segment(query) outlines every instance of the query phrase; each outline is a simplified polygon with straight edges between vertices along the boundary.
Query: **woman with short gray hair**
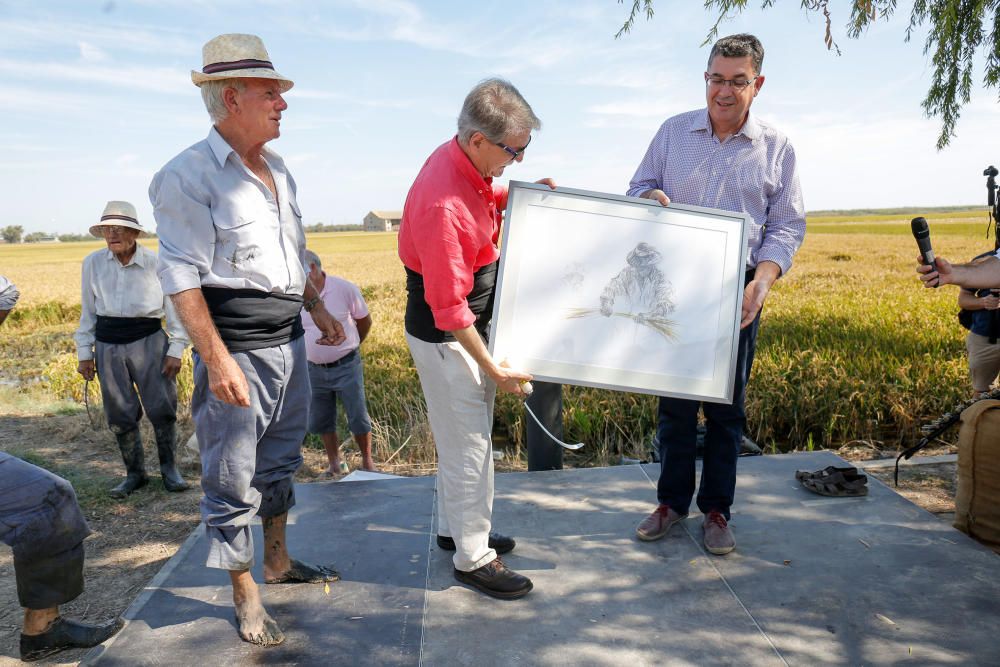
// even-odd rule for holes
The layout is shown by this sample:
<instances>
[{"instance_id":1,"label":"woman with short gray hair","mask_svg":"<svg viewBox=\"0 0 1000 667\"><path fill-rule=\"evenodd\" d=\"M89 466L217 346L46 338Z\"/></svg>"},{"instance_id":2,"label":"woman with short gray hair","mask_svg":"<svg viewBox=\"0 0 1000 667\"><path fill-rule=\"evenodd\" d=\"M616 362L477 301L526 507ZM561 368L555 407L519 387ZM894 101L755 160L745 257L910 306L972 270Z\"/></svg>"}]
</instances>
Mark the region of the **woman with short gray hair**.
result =
<instances>
[{"instance_id":1,"label":"woman with short gray hair","mask_svg":"<svg viewBox=\"0 0 1000 667\"><path fill-rule=\"evenodd\" d=\"M460 141L468 142L474 132L478 131L494 142L501 141L506 135L519 134L541 129L541 122L534 113L531 107L516 88L506 80L498 78L491 78L478 83L467 96L458 119L458 136Z\"/></svg>"},{"instance_id":2,"label":"woman with short gray hair","mask_svg":"<svg viewBox=\"0 0 1000 667\"><path fill-rule=\"evenodd\" d=\"M458 135L436 149L423 166L407 196L398 240L399 252L407 273L406 339L418 371L438 455L437 545L454 553L454 578L488 595L509 600L525 596L533 587L531 580L507 568L498 556L515 548L514 539L492 532L493 468L491 435L496 389L522 396L530 376L499 365L486 349L499 257L497 243L508 189L494 182L509 164L522 161L533 131L542 125L528 104L510 82L491 78L475 86L465 99L458 121ZM538 182L556 187L550 178Z\"/></svg>"}]
</instances>

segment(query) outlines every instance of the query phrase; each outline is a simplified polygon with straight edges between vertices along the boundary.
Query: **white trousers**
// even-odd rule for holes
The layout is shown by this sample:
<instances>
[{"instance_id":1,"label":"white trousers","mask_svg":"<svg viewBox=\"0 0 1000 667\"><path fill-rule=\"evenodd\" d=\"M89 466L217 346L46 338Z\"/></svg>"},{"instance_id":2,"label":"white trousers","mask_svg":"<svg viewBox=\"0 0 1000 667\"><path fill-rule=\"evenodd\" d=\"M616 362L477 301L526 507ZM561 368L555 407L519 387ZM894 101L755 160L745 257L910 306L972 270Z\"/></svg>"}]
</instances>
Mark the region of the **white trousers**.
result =
<instances>
[{"instance_id":1,"label":"white trousers","mask_svg":"<svg viewBox=\"0 0 1000 667\"><path fill-rule=\"evenodd\" d=\"M494 490L494 474L491 437L496 386L458 342L442 343L429 343L405 334L419 376L438 455L437 504L438 534L452 537L457 545L453 560L455 568L464 571L475 570L496 558L496 552L488 546Z\"/></svg>"}]
</instances>

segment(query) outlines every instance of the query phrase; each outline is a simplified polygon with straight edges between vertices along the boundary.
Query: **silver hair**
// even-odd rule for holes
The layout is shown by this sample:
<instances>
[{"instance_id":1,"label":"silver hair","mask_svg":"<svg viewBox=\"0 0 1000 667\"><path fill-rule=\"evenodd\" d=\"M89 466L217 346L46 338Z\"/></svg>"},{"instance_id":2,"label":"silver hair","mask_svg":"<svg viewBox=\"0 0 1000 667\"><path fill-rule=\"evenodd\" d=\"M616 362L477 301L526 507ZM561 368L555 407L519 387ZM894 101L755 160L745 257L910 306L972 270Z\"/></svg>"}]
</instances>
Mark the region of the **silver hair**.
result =
<instances>
[{"instance_id":1,"label":"silver hair","mask_svg":"<svg viewBox=\"0 0 1000 667\"><path fill-rule=\"evenodd\" d=\"M737 58L750 57L755 74L760 76L764 57L764 49L758 38L750 34L742 33L720 38L713 46L709 56L708 63L709 69L716 55L728 58Z\"/></svg>"},{"instance_id":2,"label":"silver hair","mask_svg":"<svg viewBox=\"0 0 1000 667\"><path fill-rule=\"evenodd\" d=\"M480 132L490 141L499 142L511 134L518 134L541 128L541 122L525 99L510 82L499 78L490 78L482 81L473 88L465 99L458 121L458 137L461 142L467 143L475 132Z\"/></svg>"},{"instance_id":3,"label":"silver hair","mask_svg":"<svg viewBox=\"0 0 1000 667\"><path fill-rule=\"evenodd\" d=\"M318 255L313 251L306 249L304 252L304 260L303 265L307 273L311 270L311 266L314 265L322 271L322 263Z\"/></svg>"},{"instance_id":4,"label":"silver hair","mask_svg":"<svg viewBox=\"0 0 1000 667\"><path fill-rule=\"evenodd\" d=\"M222 79L206 81L200 85L202 97L209 115L213 123L218 123L226 119L229 114L223 98L224 91L228 88L233 88L239 92L243 92L246 88L245 82L239 78Z\"/></svg>"}]
</instances>

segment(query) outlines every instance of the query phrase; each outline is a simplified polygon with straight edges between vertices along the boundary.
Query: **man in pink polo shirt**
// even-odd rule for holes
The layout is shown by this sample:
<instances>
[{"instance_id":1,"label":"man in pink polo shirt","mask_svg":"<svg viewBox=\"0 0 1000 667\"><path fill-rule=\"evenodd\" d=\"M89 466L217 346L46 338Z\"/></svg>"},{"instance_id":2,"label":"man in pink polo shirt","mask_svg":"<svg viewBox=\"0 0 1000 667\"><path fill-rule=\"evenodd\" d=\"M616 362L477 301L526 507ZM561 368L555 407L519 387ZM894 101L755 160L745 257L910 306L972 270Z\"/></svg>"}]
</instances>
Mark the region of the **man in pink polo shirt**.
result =
<instances>
[{"instance_id":1,"label":"man in pink polo shirt","mask_svg":"<svg viewBox=\"0 0 1000 667\"><path fill-rule=\"evenodd\" d=\"M496 598L513 599L523 597L533 588L530 579L507 568L498 556L515 548L514 539L492 532L493 470L491 436L496 389L523 396L523 385L531 376L505 368L492 359L485 344L491 319L499 252L497 244L508 188L492 183L510 163L522 161L533 131L542 124L519 92L507 80L491 79L479 83L466 97L458 122L458 135L433 151L408 192L397 246L407 274L406 339L418 371L438 455L437 495L438 547L454 551L454 578ZM550 178L538 182L556 187Z\"/></svg>"},{"instance_id":2,"label":"man in pink polo shirt","mask_svg":"<svg viewBox=\"0 0 1000 667\"><path fill-rule=\"evenodd\" d=\"M340 459L340 440L337 430L337 406L338 398L345 411L349 428L362 456L362 469L369 471L376 471L371 452L371 423L366 404L362 361L359 348L370 331L372 320L366 303L357 286L347 280L324 273L320 258L313 251L306 249L303 268L327 309L344 327L345 341L336 346L320 345L316 341L323 336L309 318L303 317L311 392L308 431L320 435L330 464L325 474L330 477L348 472L347 464Z\"/></svg>"}]
</instances>

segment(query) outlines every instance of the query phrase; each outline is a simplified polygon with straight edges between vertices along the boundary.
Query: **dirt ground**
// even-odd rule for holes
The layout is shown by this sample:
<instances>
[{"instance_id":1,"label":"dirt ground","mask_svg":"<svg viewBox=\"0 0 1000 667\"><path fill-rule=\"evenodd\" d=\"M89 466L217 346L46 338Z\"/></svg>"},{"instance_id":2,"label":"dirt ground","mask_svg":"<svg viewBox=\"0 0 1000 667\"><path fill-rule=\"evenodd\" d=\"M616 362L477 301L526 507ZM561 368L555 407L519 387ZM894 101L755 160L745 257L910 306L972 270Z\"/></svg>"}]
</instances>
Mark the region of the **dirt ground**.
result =
<instances>
[{"instance_id":1,"label":"dirt ground","mask_svg":"<svg viewBox=\"0 0 1000 667\"><path fill-rule=\"evenodd\" d=\"M57 471L73 482L93 533L85 542L87 557L85 569L86 590L81 597L62 608L66 615L92 622L102 621L122 613L197 526L200 491L197 486L198 468L192 457L180 466L193 488L178 495L164 492L158 475L156 454L150 427L144 422L147 470L152 471L150 485L121 502L106 497L106 492L124 472L113 436L105 428L93 429L85 413L73 415L0 416L0 448L14 454L58 462ZM905 468L901 476L900 492L912 501L949 521L954 508L955 464ZM18 605L10 548L0 545L0 665L18 664L18 641L23 612ZM299 482L317 481L327 462L321 450L304 448L305 463L296 477ZM386 472L408 475L432 474L434 465L413 466L405 463L384 468ZM75 665L87 651L66 651L38 664ZM863 447L838 451L843 456L854 459L877 458L888 454ZM891 485L892 469L871 473ZM517 469L519 464L501 460L498 471ZM355 452L345 458L353 469L361 464ZM190 423L181 429L182 443L190 434ZM946 453L949 448L940 448L929 453Z\"/></svg>"}]
</instances>

